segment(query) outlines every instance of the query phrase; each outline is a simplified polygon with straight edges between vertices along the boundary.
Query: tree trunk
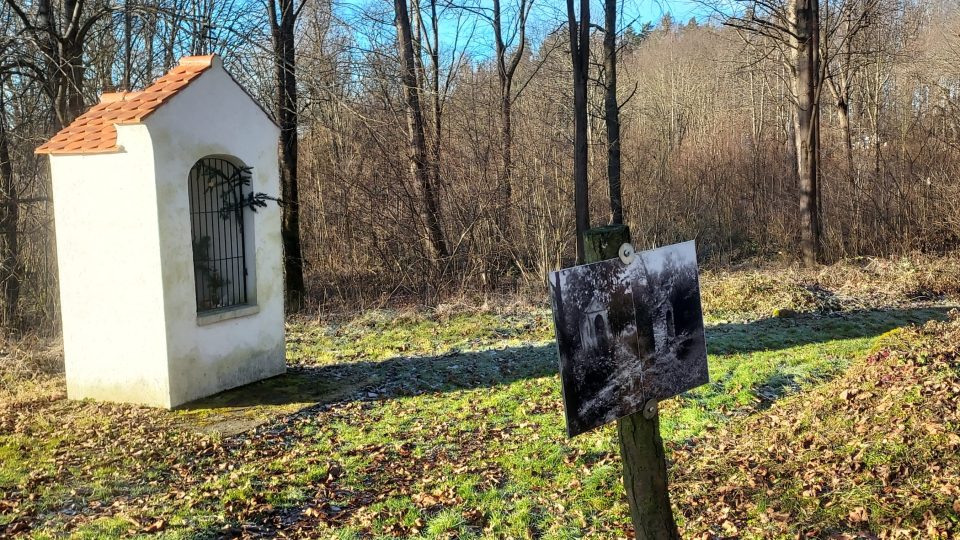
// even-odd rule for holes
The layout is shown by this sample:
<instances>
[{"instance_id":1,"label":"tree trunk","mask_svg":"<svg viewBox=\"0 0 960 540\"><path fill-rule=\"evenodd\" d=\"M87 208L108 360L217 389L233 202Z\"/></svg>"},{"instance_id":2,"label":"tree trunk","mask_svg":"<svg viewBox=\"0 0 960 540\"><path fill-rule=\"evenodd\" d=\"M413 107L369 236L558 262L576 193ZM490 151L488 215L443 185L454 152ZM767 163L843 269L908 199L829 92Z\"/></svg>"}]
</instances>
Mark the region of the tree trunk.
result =
<instances>
[{"instance_id":1,"label":"tree trunk","mask_svg":"<svg viewBox=\"0 0 960 540\"><path fill-rule=\"evenodd\" d=\"M580 0L579 22L573 0L567 0L569 38L571 54L574 95L575 134L574 139L574 171L577 261L582 264L585 260L584 237L590 225L588 190L588 146L587 131L588 127L587 106L587 86L589 66L589 42L590 4L589 0Z\"/></svg>"},{"instance_id":2,"label":"tree trunk","mask_svg":"<svg viewBox=\"0 0 960 540\"><path fill-rule=\"evenodd\" d=\"M19 211L10 155L6 124L6 107L3 99L4 89L0 87L0 290L2 290L2 326L7 332L18 326L18 306L20 294L20 281L18 269L19 248L18 241L18 223Z\"/></svg>"},{"instance_id":3,"label":"tree trunk","mask_svg":"<svg viewBox=\"0 0 960 540\"><path fill-rule=\"evenodd\" d=\"M421 220L425 227L424 244L428 255L435 264L441 259L447 257L448 253L441 226L439 202L435 188L432 184L426 144L417 66L413 50L413 41L410 18L406 0L394 0L397 40L401 64L401 74L407 121L409 156L409 168L412 179L418 184L423 200L420 212Z\"/></svg>"},{"instance_id":4,"label":"tree trunk","mask_svg":"<svg viewBox=\"0 0 960 540\"><path fill-rule=\"evenodd\" d=\"M524 54L526 43L526 28L529 5L528 0L519 0L515 35L518 40L516 49L508 58L507 51L508 45L504 37L502 12L500 0L492 0L492 19L495 42L496 63L500 94L500 103L499 110L501 123L500 140L500 168L497 179L498 203L496 207L495 223L501 246L512 252L515 240L513 236L513 122L513 81L516 70ZM501 272L504 265L498 264L497 273ZM513 252L514 261L518 261L518 256Z\"/></svg>"},{"instance_id":5,"label":"tree trunk","mask_svg":"<svg viewBox=\"0 0 960 540\"><path fill-rule=\"evenodd\" d=\"M511 93L512 79L501 79L501 104L500 108L501 122L501 169L498 181L498 186L500 194L500 203L501 209L498 213L498 228L502 237L506 240L510 238L512 199L512 142L513 138L512 129L512 106Z\"/></svg>"},{"instance_id":6,"label":"tree trunk","mask_svg":"<svg viewBox=\"0 0 960 540\"><path fill-rule=\"evenodd\" d=\"M819 113L817 99L819 64L819 46L818 41L819 29L818 0L794 0L792 6L795 32L793 77L794 93L797 99L796 108L797 128L796 132L797 166L799 185L800 248L804 265L810 267L815 266L819 260L820 242L818 166L819 150Z\"/></svg>"},{"instance_id":7,"label":"tree trunk","mask_svg":"<svg viewBox=\"0 0 960 540\"><path fill-rule=\"evenodd\" d=\"M83 96L85 66L83 56L85 35L81 33L83 18L84 4L83 0L65 0L62 7L65 32L59 40L60 53L57 57L60 61L60 70L64 109L60 113L65 126L85 111Z\"/></svg>"},{"instance_id":8,"label":"tree trunk","mask_svg":"<svg viewBox=\"0 0 960 540\"><path fill-rule=\"evenodd\" d=\"M64 96L60 63L60 49L58 41L59 32L57 30L50 0L37 0L37 26L43 33L42 39L37 43L44 60L44 88L51 100L51 113L50 117L54 130L58 131L67 125L66 119L67 115Z\"/></svg>"},{"instance_id":9,"label":"tree trunk","mask_svg":"<svg viewBox=\"0 0 960 540\"><path fill-rule=\"evenodd\" d=\"M435 252L440 252L436 245L436 238L443 240L442 223L437 220L435 231L428 215L434 214L439 217L439 194L442 189L440 165L441 160L442 122L442 105L440 93L439 34L436 6L436 0L428 0L431 13L429 35L422 19L422 7L421 0L411 0L410 11L412 15L411 30L414 62L416 73L419 93L421 88L430 96L430 106L433 122L429 127L423 126L425 131L429 129L431 137L426 137L428 152L425 163L428 174L428 179L421 189L426 197L429 192L431 201L424 200L428 213L427 219L428 231ZM429 75L423 62L424 50L429 58L430 69ZM431 257L435 262L438 257ZM420 101L422 105L422 92Z\"/></svg>"},{"instance_id":10,"label":"tree trunk","mask_svg":"<svg viewBox=\"0 0 960 540\"><path fill-rule=\"evenodd\" d=\"M603 43L605 80L604 91L604 101L608 159L607 167L612 224L623 224L621 175L621 154L619 108L617 93L617 62L616 33L618 0L605 0L605 30Z\"/></svg>"},{"instance_id":11,"label":"tree trunk","mask_svg":"<svg viewBox=\"0 0 960 540\"><path fill-rule=\"evenodd\" d=\"M71 36L64 45L65 68L66 76L63 83L65 98L65 110L62 114L64 125L67 125L84 112L85 108L83 93L85 68L83 60L83 42Z\"/></svg>"},{"instance_id":12,"label":"tree trunk","mask_svg":"<svg viewBox=\"0 0 960 540\"><path fill-rule=\"evenodd\" d=\"M131 90L132 86L132 20L133 16L130 10L129 0L125 0L123 8L123 34L124 42L123 65L123 79L122 84L123 90L127 91Z\"/></svg>"},{"instance_id":13,"label":"tree trunk","mask_svg":"<svg viewBox=\"0 0 960 540\"><path fill-rule=\"evenodd\" d=\"M434 123L433 124L433 133L430 159L431 163L431 177L433 189L435 193L442 189L442 180L440 167L442 146L442 102L440 90L439 37L438 19L436 5L436 0L430 0L431 20L431 29L433 42L429 52L431 64L431 100Z\"/></svg>"},{"instance_id":14,"label":"tree trunk","mask_svg":"<svg viewBox=\"0 0 960 540\"><path fill-rule=\"evenodd\" d=\"M501 168L499 172L497 185L500 198L500 209L497 216L498 229L502 239L510 238L510 232L512 208L512 146L513 142L512 121L512 85L515 72L525 49L525 33L527 13L527 0L520 0L518 27L519 43L517 49L508 62L507 55L507 45L503 36L501 0L492 0L492 19L495 43L497 71L500 91L500 108L501 130L500 152Z\"/></svg>"},{"instance_id":15,"label":"tree trunk","mask_svg":"<svg viewBox=\"0 0 960 540\"><path fill-rule=\"evenodd\" d=\"M272 33L274 44L274 58L276 71L277 113L281 131L279 145L282 198L284 202L281 233L284 250L285 289L288 310L297 310L301 308L305 292L299 218L298 161L298 118L295 61L295 38L296 8L294 0L270 0Z\"/></svg>"},{"instance_id":16,"label":"tree trunk","mask_svg":"<svg viewBox=\"0 0 960 540\"><path fill-rule=\"evenodd\" d=\"M852 180L854 178L853 147L852 134L850 120L849 104L846 100L842 99L837 102L837 114L838 120L842 133L844 145L844 154L847 177Z\"/></svg>"},{"instance_id":17,"label":"tree trunk","mask_svg":"<svg viewBox=\"0 0 960 540\"><path fill-rule=\"evenodd\" d=\"M153 76L154 68L154 37L156 29L156 13L150 12L144 17L144 31L145 63L143 69L143 80L145 85L150 83L154 80Z\"/></svg>"},{"instance_id":18,"label":"tree trunk","mask_svg":"<svg viewBox=\"0 0 960 540\"><path fill-rule=\"evenodd\" d=\"M52 122L58 131L70 123L84 111L83 91L85 70L83 56L85 34L92 26L91 21L83 21L84 5L82 0L65 0L57 5L48 0L39 0L37 3L36 28L40 34L37 44L44 59L44 87L52 102ZM66 33L61 33L54 11L55 7L60 10L63 27ZM6 0L10 4L15 0Z\"/></svg>"}]
</instances>

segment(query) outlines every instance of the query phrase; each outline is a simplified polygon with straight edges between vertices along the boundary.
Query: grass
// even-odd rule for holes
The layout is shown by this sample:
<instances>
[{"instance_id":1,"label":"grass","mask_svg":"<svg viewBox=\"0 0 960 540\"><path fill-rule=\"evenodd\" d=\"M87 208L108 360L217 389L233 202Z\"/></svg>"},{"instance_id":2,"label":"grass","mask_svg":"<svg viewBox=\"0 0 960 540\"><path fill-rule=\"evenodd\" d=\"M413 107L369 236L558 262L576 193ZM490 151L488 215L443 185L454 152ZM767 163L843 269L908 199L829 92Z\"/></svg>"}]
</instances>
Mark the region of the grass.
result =
<instances>
[{"instance_id":1,"label":"grass","mask_svg":"<svg viewBox=\"0 0 960 540\"><path fill-rule=\"evenodd\" d=\"M265 535L280 530L293 537L348 538L624 538L631 528L620 482L621 465L611 425L570 440L565 437L551 318L542 308L506 313L482 312L447 315L377 311L344 321L293 321L288 328L289 374L200 401L174 412L57 399L0 404L0 532L31 537L105 538L127 536L186 538ZM795 290L763 273L761 282L706 296L711 383L661 405L661 430L676 461L674 498L685 532L735 535L728 528L780 535L777 515L805 516L802 526L850 530L890 522L872 480L851 485L831 508L815 507L801 471L784 467L776 492L746 491L760 466L757 449L763 440L789 447L789 440L823 430L835 435L829 450L838 456L856 456L869 468L895 467L912 460L909 442L877 439L870 452L860 452L850 419L813 406L804 414L807 396L841 395L835 387L884 348L908 348L920 337L897 328L946 318L946 308L915 304L824 312L824 292L812 287L812 301L776 291ZM711 499L704 486L744 491L751 508L701 522L696 504ZM738 463L723 457L743 439L755 463L744 472ZM756 427L786 411L803 420L777 432ZM895 406L920 407L930 399L921 389L909 388ZM855 383L859 393L881 389L867 377ZM851 507L867 510L867 522L849 522ZM747 291L758 294L737 311L734 299ZM789 317L769 316L780 307L797 313ZM798 467L818 456L794 455ZM926 506L942 514L942 501ZM740 479L730 489L724 475ZM889 419L899 413L891 404Z\"/></svg>"},{"instance_id":2,"label":"grass","mask_svg":"<svg viewBox=\"0 0 960 540\"><path fill-rule=\"evenodd\" d=\"M514 347L521 349L553 338L550 314L541 310L531 313L499 315L481 312L439 317L422 313L375 311L344 322L323 323L301 320L290 323L287 330L288 360L291 368L288 374L190 404L181 412L192 423L220 433L231 434L246 430L274 417L280 412L291 412L316 402L330 402L348 398L362 388L375 395L378 386L386 385L396 392L410 394L441 387L450 379L480 379L493 383L500 375L497 366L485 365L486 372L480 373L449 359L467 356L467 360L492 348ZM402 379L409 374L414 379Z\"/></svg>"}]
</instances>

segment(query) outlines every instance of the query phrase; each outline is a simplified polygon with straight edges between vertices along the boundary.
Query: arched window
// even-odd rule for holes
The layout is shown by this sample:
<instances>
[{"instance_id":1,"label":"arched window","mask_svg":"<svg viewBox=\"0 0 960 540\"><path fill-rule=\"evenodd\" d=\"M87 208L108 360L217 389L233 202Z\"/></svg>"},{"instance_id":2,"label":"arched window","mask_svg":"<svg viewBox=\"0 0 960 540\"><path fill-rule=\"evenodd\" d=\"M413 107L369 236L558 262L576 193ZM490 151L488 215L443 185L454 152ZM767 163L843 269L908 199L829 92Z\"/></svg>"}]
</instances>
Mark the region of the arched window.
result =
<instances>
[{"instance_id":1,"label":"arched window","mask_svg":"<svg viewBox=\"0 0 960 540\"><path fill-rule=\"evenodd\" d=\"M249 168L241 167L223 158L206 157L199 160L192 168L189 174L189 197L197 311L203 312L248 304L247 276L247 251L245 233L243 199L249 187Z\"/></svg>"},{"instance_id":2,"label":"arched window","mask_svg":"<svg viewBox=\"0 0 960 540\"><path fill-rule=\"evenodd\" d=\"M595 318L594 323L597 340L597 346L601 352L607 352L609 348L609 342L606 325L602 315L598 314Z\"/></svg>"}]
</instances>

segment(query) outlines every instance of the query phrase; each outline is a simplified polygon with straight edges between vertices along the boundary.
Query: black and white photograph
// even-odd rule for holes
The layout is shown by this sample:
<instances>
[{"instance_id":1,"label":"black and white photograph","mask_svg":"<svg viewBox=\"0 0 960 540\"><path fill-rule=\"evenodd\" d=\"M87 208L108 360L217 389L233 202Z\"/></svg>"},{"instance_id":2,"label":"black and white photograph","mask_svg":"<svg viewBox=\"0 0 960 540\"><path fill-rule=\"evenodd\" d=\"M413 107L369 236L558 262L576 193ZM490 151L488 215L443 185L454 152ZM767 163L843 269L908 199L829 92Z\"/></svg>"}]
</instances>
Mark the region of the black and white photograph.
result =
<instances>
[{"instance_id":1,"label":"black and white photograph","mask_svg":"<svg viewBox=\"0 0 960 540\"><path fill-rule=\"evenodd\" d=\"M550 284L568 433L571 437L640 410L648 399L665 399L709 382L695 245L690 241L636 254L628 265L619 258L565 269L550 274Z\"/></svg>"}]
</instances>

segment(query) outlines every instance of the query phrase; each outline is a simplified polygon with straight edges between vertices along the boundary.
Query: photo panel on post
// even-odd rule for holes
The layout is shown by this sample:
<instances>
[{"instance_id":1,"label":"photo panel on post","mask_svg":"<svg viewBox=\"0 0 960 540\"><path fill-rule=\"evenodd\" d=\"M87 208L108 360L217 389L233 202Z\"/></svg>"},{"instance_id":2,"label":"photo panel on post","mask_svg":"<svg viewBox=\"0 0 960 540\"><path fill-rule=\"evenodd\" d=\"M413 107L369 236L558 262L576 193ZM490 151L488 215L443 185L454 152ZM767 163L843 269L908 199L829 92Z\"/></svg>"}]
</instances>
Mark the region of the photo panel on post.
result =
<instances>
[{"instance_id":1,"label":"photo panel on post","mask_svg":"<svg viewBox=\"0 0 960 540\"><path fill-rule=\"evenodd\" d=\"M560 270L550 274L550 289L560 362L560 370L568 433L571 437L641 410L648 399L667 399L708 382L706 351L695 244L691 241L636 253L629 265L618 258Z\"/></svg>"}]
</instances>

